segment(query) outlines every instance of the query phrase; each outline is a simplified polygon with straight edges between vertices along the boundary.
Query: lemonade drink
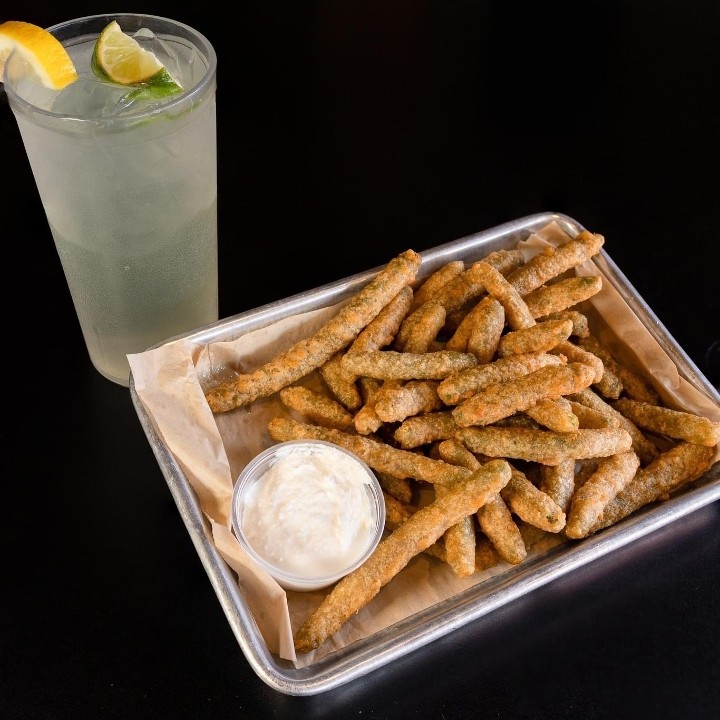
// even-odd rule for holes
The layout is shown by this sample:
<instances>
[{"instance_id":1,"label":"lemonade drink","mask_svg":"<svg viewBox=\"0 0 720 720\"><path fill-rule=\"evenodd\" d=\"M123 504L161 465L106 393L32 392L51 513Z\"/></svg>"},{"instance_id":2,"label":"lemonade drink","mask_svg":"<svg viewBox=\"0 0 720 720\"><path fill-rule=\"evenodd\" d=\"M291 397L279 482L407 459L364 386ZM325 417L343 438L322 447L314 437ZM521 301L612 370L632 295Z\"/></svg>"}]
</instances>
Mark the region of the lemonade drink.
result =
<instances>
[{"instance_id":1,"label":"lemonade drink","mask_svg":"<svg viewBox=\"0 0 720 720\"><path fill-rule=\"evenodd\" d=\"M92 16L48 29L65 45L80 78L59 92L40 86L13 56L6 62L5 88L18 124L93 365L107 378L125 386L129 384L128 353L140 352L168 338L218 319L216 118L215 99L216 56L208 40L187 26L150 15ZM132 89L99 80L89 66L98 34L115 18L126 34L134 35L156 55L183 88L181 93L147 99L133 94Z\"/></svg>"}]
</instances>

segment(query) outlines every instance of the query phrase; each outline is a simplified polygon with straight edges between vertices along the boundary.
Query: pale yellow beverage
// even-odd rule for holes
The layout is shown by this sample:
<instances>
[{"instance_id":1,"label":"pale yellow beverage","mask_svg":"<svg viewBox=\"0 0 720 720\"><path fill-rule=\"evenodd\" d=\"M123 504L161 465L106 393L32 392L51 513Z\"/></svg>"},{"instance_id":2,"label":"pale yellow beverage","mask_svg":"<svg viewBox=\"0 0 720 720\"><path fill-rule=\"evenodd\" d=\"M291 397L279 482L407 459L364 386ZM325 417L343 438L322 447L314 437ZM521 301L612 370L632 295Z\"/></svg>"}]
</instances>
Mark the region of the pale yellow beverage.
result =
<instances>
[{"instance_id":1,"label":"pale yellow beverage","mask_svg":"<svg viewBox=\"0 0 720 720\"><path fill-rule=\"evenodd\" d=\"M109 380L128 386L130 369L125 355L143 351L165 339L218 320L216 108L215 104L216 54L207 39L189 27L167 19L132 14L94 16L64 23L48 30L65 45L80 78L59 92L41 87L12 56L5 66L5 86L29 159L93 365ZM155 53L184 89L175 95L147 99L132 94L128 88L101 81L91 70L90 61L98 34L113 20Z\"/></svg>"}]
</instances>

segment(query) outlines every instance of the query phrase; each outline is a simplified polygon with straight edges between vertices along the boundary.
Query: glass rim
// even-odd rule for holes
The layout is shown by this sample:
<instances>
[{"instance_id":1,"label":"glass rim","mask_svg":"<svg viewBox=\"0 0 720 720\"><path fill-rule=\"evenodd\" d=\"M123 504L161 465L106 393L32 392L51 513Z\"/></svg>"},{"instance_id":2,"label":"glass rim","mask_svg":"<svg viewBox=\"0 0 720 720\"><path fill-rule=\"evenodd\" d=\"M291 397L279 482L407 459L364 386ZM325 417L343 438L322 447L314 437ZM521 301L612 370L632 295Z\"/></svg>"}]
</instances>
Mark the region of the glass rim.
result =
<instances>
[{"instance_id":1,"label":"glass rim","mask_svg":"<svg viewBox=\"0 0 720 720\"><path fill-rule=\"evenodd\" d=\"M217 57L214 47L205 35L186 23L163 16L142 13L120 12L118 13L106 13L84 16L54 24L45 29L55 36L59 30L103 19L107 23L124 18L142 19L167 23L184 31L208 64L206 71L200 81L189 90L183 92L161 104L121 115L99 118L88 118L81 115L66 113L59 113L37 106L17 93L11 84L4 82L4 78L0 77L0 81L12 107L25 115L41 116L53 120L70 120L78 124L100 126L120 125L172 111L178 105L193 101L195 97L205 95L209 85L214 82L217 69ZM5 75L9 72L6 66Z\"/></svg>"}]
</instances>

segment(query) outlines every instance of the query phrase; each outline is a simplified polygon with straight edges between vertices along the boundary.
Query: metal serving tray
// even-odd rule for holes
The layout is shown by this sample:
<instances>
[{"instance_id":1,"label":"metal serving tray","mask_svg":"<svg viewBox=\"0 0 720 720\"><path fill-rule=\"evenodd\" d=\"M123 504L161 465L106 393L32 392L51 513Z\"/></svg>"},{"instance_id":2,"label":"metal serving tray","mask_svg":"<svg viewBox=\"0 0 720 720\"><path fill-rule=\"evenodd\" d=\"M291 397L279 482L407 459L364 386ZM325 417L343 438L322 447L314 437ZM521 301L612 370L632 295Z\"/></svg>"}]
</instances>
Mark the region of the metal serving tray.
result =
<instances>
[{"instance_id":1,"label":"metal serving tray","mask_svg":"<svg viewBox=\"0 0 720 720\"><path fill-rule=\"evenodd\" d=\"M615 525L579 542L563 543L435 605L362 640L330 654L313 664L301 669L269 652L237 583L234 573L222 558L212 540L211 530L200 508L197 497L171 451L156 432L130 377L130 392L135 409L181 515L239 645L256 674L269 686L287 695L313 695L332 689L377 669L465 625L575 569L664 526L720 498L720 461L703 476L668 501L642 509ZM377 268L223 320L182 336L201 346L218 341L230 340L289 316L335 304L358 292L381 268ZM542 213L524 217L422 252L421 278L451 260L475 261L498 249L512 247L553 220L574 237L584 226L564 214ZM603 249L593 260L677 366L681 376L720 407L720 396L695 366Z\"/></svg>"}]
</instances>

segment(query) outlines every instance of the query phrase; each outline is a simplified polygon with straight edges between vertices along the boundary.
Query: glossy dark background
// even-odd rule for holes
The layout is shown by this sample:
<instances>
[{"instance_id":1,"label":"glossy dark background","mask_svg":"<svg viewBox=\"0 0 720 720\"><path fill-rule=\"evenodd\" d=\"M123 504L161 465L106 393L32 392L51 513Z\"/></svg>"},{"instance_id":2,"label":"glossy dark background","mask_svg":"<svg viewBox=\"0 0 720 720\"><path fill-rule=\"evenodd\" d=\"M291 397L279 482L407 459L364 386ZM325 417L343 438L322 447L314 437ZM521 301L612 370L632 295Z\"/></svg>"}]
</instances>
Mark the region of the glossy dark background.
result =
<instances>
[{"instance_id":1,"label":"glossy dark background","mask_svg":"<svg viewBox=\"0 0 720 720\"><path fill-rule=\"evenodd\" d=\"M606 238L605 248L702 372L718 384L720 151L720 12L716 0L537 3L406 0L391 2L236 2L230 18L218 3L187 4L153 1L122 6L72 0L51 5L3 0L0 20L19 19L45 26L80 15L123 9L172 16L203 31L218 50L220 306L224 317L382 264L405 248L422 250L527 214L548 210L566 213ZM4 720L86 718L627 718L711 718L720 715L720 508L716 503L354 683L309 699L282 695L260 682L241 653L165 484L125 389L105 381L90 365L14 119L0 93L0 199L4 264L2 515L0 543L0 715Z\"/></svg>"}]
</instances>

